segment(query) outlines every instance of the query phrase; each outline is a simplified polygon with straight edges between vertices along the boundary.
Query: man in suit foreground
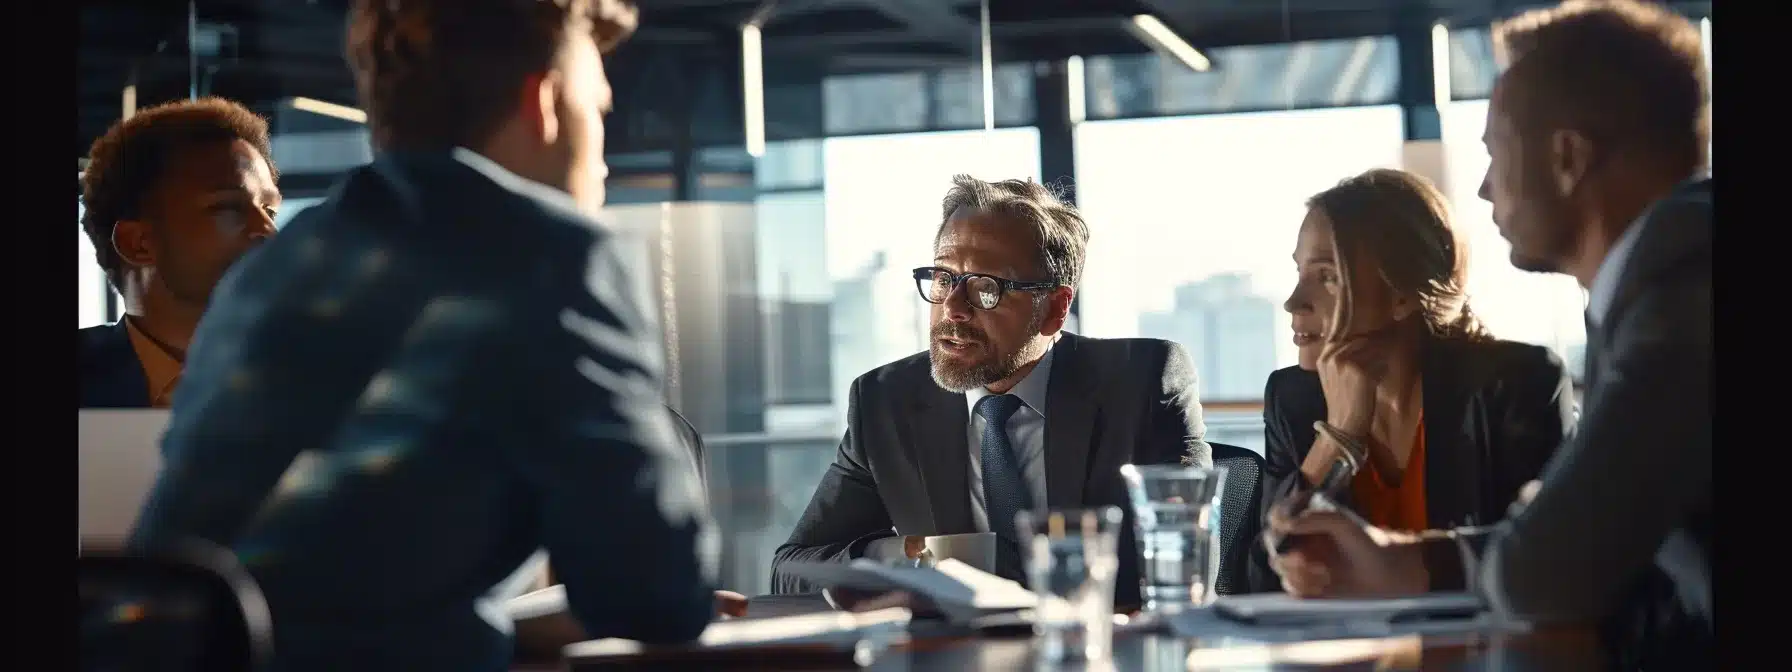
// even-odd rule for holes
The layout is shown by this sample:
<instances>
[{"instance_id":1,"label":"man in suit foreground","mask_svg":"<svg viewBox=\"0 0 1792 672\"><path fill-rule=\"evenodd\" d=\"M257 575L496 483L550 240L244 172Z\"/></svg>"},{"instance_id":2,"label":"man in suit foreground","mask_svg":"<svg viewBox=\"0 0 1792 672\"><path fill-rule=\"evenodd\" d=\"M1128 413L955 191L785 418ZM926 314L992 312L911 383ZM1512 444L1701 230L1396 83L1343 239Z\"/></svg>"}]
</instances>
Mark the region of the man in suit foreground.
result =
<instances>
[{"instance_id":1,"label":"man in suit foreground","mask_svg":"<svg viewBox=\"0 0 1792 672\"><path fill-rule=\"evenodd\" d=\"M590 218L603 201L602 122L611 97L600 55L632 31L636 11L620 0L517 3L511 0L358 0L351 10L346 44L377 155L225 276L199 329L163 446L166 464L133 537L138 548L197 538L234 548L265 593L273 616L278 668L293 670L504 670L512 660L511 625L490 592L538 549L546 548L566 589L569 609L590 636L669 642L695 638L714 616L714 537L692 472L662 405L657 326L639 304L616 237Z\"/></svg>"},{"instance_id":2,"label":"man in suit foreground","mask_svg":"<svg viewBox=\"0 0 1792 672\"><path fill-rule=\"evenodd\" d=\"M1481 189L1520 269L1571 274L1589 291L1586 393L1578 429L1499 525L1406 537L1362 528L1335 514L1317 513L1275 520L1279 533L1331 536L1335 555L1289 554L1283 560L1322 578L1295 591L1307 595L1383 595L1466 589L1480 593L1499 612L1538 622L1602 623L1625 668L1684 669L1709 666L1714 619L1711 584L1713 406L1711 268L1713 212L1710 178L1701 177L1708 145L1708 88L1698 29L1658 6L1629 2L1570 2L1516 18L1495 30L1509 67L1495 84L1485 138L1492 160Z\"/></svg>"},{"instance_id":3,"label":"man in suit foreground","mask_svg":"<svg viewBox=\"0 0 1792 672\"><path fill-rule=\"evenodd\" d=\"M119 322L79 329L79 407L84 408L167 408L181 376L188 346L217 282L233 262L275 232L274 217L281 204L266 121L238 103L215 97L157 105L113 125L92 147L82 176L82 227L111 286L121 294L125 316Z\"/></svg>"},{"instance_id":4,"label":"man in suit foreground","mask_svg":"<svg viewBox=\"0 0 1792 672\"><path fill-rule=\"evenodd\" d=\"M1022 509L1124 505L1126 492L1118 470L1126 463L1180 463L1210 466L1193 365L1179 344L1153 339L1092 339L1062 331L1082 273L1088 230L1078 213L1035 182L1014 180L990 183L959 175L945 199L932 265L914 271L921 298L932 304L930 349L863 374L851 385L846 432L839 451L788 541L775 552L773 585L776 592L805 592L817 589L782 571L786 562L905 558L923 536L979 532L996 532L998 574L1023 580L1014 516ZM1138 605L1138 559L1128 525L1121 545L1117 602Z\"/></svg>"}]
</instances>

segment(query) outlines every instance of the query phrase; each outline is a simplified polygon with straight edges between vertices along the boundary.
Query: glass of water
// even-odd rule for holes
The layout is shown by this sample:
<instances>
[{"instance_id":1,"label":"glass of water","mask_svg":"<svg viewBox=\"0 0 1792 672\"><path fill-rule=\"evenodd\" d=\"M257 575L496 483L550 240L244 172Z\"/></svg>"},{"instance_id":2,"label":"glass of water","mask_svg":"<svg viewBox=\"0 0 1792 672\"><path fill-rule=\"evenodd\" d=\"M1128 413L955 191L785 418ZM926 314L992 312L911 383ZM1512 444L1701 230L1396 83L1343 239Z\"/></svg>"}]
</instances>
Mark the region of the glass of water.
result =
<instances>
[{"instance_id":1,"label":"glass of water","mask_svg":"<svg viewBox=\"0 0 1792 672\"><path fill-rule=\"evenodd\" d=\"M1110 506L1085 509L1056 509L1020 512L1017 516L1018 535L1025 545L1028 581L1039 598L1034 621L1035 635L1040 639L1040 658L1053 662L1071 659L1102 661L1111 656L1115 582L1118 565L1118 540L1123 518L1120 508Z\"/></svg>"},{"instance_id":2,"label":"glass of water","mask_svg":"<svg viewBox=\"0 0 1792 672\"><path fill-rule=\"evenodd\" d=\"M1212 589L1217 579L1220 550L1219 532L1225 471L1223 467L1207 468L1176 465L1129 465L1121 468L1135 513L1135 525L1141 559L1141 589L1145 611L1171 611L1189 605L1204 604L1213 598Z\"/></svg>"}]
</instances>

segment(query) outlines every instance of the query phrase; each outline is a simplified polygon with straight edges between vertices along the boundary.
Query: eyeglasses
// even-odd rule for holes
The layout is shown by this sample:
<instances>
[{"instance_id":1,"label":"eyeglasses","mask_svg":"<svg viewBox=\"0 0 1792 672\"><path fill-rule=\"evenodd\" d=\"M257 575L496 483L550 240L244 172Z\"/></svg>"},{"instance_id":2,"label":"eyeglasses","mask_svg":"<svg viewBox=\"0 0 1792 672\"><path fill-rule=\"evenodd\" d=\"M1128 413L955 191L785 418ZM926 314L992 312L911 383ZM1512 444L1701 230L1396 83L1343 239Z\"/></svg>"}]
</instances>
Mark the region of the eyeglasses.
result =
<instances>
[{"instance_id":1,"label":"eyeglasses","mask_svg":"<svg viewBox=\"0 0 1792 672\"><path fill-rule=\"evenodd\" d=\"M1043 291L1055 289L1059 284L1051 281L1033 282L1022 282L980 273L955 274L950 270L934 267L922 267L912 270L918 292L925 301L934 304L941 304L961 284L965 285L970 305L982 310L994 310L1006 291Z\"/></svg>"}]
</instances>

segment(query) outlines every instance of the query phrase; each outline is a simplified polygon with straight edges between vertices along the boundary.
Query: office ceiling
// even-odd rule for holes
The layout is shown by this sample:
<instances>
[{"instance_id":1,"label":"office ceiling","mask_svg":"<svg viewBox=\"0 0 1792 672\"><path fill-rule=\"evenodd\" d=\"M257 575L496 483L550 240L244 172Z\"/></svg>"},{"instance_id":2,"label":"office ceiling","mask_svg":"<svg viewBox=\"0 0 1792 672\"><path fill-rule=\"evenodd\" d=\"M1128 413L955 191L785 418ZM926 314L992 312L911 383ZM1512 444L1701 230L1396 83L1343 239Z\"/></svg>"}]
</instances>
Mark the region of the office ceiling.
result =
<instances>
[{"instance_id":1,"label":"office ceiling","mask_svg":"<svg viewBox=\"0 0 1792 672\"><path fill-rule=\"evenodd\" d=\"M80 43L78 47L79 152L121 115L123 87L135 81L139 106L186 96L190 88L242 100L266 112L283 99L302 96L352 105L352 86L341 56L343 16L349 0L200 0L192 4L197 21L196 39L189 40L189 3L172 0L90 0L82 4ZM646 66L655 59L727 59L737 53L738 26L765 6L771 6L763 37L768 78L778 78L780 69L807 75L937 67L974 62L980 57L980 3L971 0L640 0L643 21L640 33L611 60L613 72ZM1387 34L1396 28L1444 21L1454 25L1478 25L1533 3L1515 0L989 0L991 50L996 61L1042 60L1080 55L1141 52L1146 48L1122 27L1129 15L1148 13L1158 17L1197 48ZM1672 3L1689 13L1709 14L1709 1Z\"/></svg>"}]
</instances>

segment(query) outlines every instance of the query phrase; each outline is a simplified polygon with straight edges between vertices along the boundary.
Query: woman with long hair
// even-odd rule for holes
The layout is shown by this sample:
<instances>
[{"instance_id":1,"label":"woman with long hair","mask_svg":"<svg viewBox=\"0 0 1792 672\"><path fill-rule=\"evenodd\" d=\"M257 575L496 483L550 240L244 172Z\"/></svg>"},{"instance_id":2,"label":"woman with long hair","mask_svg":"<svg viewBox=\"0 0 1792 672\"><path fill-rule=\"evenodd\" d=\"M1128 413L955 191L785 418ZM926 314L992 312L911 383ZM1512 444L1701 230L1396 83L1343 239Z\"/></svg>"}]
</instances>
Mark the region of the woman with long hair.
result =
<instances>
[{"instance_id":1,"label":"woman with long hair","mask_svg":"<svg viewBox=\"0 0 1792 672\"><path fill-rule=\"evenodd\" d=\"M1468 255L1443 195L1425 178L1400 170L1376 169L1348 179L1310 198L1294 255L1300 279L1283 306L1291 316L1300 364L1271 373L1264 396L1265 458L1262 516L1303 482L1316 483L1342 439L1367 453L1338 503L1384 529L1412 532L1488 523L1499 519L1527 482L1537 478L1575 418L1572 382L1558 357L1543 347L1493 338L1470 310L1465 289ZM1256 544L1250 575L1253 591L1273 591L1293 585L1323 586L1322 570L1283 566L1265 544ZM1373 408L1365 417L1336 417L1327 407ZM1372 404L1344 404L1345 395L1374 400Z\"/></svg>"}]
</instances>

